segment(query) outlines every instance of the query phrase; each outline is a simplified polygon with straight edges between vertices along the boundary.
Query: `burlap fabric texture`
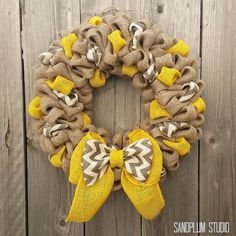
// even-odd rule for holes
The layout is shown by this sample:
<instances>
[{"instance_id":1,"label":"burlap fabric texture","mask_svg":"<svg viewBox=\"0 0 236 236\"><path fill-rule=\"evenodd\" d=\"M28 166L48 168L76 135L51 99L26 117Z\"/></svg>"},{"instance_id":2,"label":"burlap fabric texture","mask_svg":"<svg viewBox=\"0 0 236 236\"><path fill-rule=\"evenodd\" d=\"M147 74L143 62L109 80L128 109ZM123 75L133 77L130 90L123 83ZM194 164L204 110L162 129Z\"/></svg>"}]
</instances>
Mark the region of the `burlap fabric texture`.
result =
<instances>
[{"instance_id":1,"label":"burlap fabric texture","mask_svg":"<svg viewBox=\"0 0 236 236\"><path fill-rule=\"evenodd\" d=\"M205 104L201 96L204 89L204 83L197 77L197 67L195 61L187 56L189 49L187 44L166 34L156 25L147 20L133 20L121 11L114 14L106 14L101 17L93 17L89 20L65 35L60 34L59 38L50 44L47 52L40 54L40 64L35 68L34 99L30 102L29 113L34 119L34 128L37 135L41 149L48 154L49 160L56 159L51 161L54 166L61 167L68 175L70 164L70 159L74 149L86 132L91 131L98 133L106 141L107 145L113 145L122 150L127 144L127 133L116 134L112 137L104 128L97 128L93 123L92 105L93 97L93 89L104 85L111 75L128 76L135 88L141 89L144 102L144 110L147 114L147 118L135 126L143 129L156 139L162 151L164 163L162 177L163 177L179 168L179 157L187 154L190 150L190 145L198 140L202 133L200 126L205 121L202 113L205 109ZM114 170L116 177L116 185L114 189L119 188L120 170Z\"/></svg>"}]
</instances>

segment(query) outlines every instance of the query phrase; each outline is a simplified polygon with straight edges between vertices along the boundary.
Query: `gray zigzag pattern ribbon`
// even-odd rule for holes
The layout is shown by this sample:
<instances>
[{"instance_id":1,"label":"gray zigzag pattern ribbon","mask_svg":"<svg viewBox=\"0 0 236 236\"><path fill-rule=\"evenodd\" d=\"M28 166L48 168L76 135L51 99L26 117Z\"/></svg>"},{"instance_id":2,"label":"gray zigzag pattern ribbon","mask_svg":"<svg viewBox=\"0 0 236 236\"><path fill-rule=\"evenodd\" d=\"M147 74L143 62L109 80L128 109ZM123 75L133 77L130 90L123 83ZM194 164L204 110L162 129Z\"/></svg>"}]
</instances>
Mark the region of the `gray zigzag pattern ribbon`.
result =
<instances>
[{"instance_id":1,"label":"gray zigzag pattern ribbon","mask_svg":"<svg viewBox=\"0 0 236 236\"><path fill-rule=\"evenodd\" d=\"M44 128L43 127L43 132L44 136L49 137L53 137L57 135L60 130L62 130L69 127L68 126L67 124L58 124L51 126L50 124L46 124Z\"/></svg>"},{"instance_id":2,"label":"gray zigzag pattern ribbon","mask_svg":"<svg viewBox=\"0 0 236 236\"><path fill-rule=\"evenodd\" d=\"M53 90L54 94L67 105L69 106L73 106L77 104L78 102L78 95L74 92L72 91L68 96L55 90Z\"/></svg>"},{"instance_id":3,"label":"gray zigzag pattern ribbon","mask_svg":"<svg viewBox=\"0 0 236 236\"><path fill-rule=\"evenodd\" d=\"M88 61L93 62L94 62L96 66L99 66L100 63L102 58L102 52L99 47L96 46L92 46L94 47L88 49L87 56Z\"/></svg>"},{"instance_id":4,"label":"gray zigzag pattern ribbon","mask_svg":"<svg viewBox=\"0 0 236 236\"><path fill-rule=\"evenodd\" d=\"M157 124L157 125L160 131L165 135L170 138L172 138L173 134L179 129L184 127L189 124L185 123L187 122L170 122L166 121L168 122L164 122Z\"/></svg>"},{"instance_id":5,"label":"gray zigzag pattern ribbon","mask_svg":"<svg viewBox=\"0 0 236 236\"><path fill-rule=\"evenodd\" d=\"M131 144L123 149L124 167L128 173L132 175L135 179L143 183L148 177L151 169L151 165L153 157L152 146L151 141L145 138L137 141ZM82 158L82 166L83 174L86 184L89 186L93 185L94 183L104 175L109 165L110 155L110 151L113 150L97 140L87 140L85 148Z\"/></svg>"},{"instance_id":6,"label":"gray zigzag pattern ribbon","mask_svg":"<svg viewBox=\"0 0 236 236\"><path fill-rule=\"evenodd\" d=\"M199 87L198 86L195 82L191 81L192 82L186 83L181 87L184 89L186 89L186 93L182 96L181 96L179 100L180 102L184 102L189 100L199 91Z\"/></svg>"},{"instance_id":7,"label":"gray zigzag pattern ribbon","mask_svg":"<svg viewBox=\"0 0 236 236\"><path fill-rule=\"evenodd\" d=\"M150 52L149 55L149 62L150 66L148 70L147 71L143 73L143 77L149 81L149 83L153 82L158 73L155 69L155 65L153 56Z\"/></svg>"},{"instance_id":8,"label":"gray zigzag pattern ribbon","mask_svg":"<svg viewBox=\"0 0 236 236\"><path fill-rule=\"evenodd\" d=\"M56 48L49 50L51 51L41 53L39 56L40 62L42 65L49 65L51 62L52 57L54 56L57 51L61 50L63 49L58 47Z\"/></svg>"},{"instance_id":9,"label":"gray zigzag pattern ribbon","mask_svg":"<svg viewBox=\"0 0 236 236\"><path fill-rule=\"evenodd\" d=\"M141 34L142 34L145 29L145 25L143 23L139 22L132 22L129 27L129 30L132 35L133 35L132 48L135 49L137 48L137 41L136 36L140 35Z\"/></svg>"}]
</instances>

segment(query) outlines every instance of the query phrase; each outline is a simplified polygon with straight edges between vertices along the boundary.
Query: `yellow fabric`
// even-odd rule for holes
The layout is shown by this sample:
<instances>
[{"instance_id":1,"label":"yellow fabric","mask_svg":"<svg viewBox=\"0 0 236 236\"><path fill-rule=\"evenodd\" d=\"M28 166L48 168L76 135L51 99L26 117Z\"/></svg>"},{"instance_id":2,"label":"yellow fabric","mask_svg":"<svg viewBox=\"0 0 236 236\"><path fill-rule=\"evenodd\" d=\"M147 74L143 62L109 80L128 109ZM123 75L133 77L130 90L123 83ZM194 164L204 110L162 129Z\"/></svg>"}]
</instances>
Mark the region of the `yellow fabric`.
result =
<instances>
[{"instance_id":1,"label":"yellow fabric","mask_svg":"<svg viewBox=\"0 0 236 236\"><path fill-rule=\"evenodd\" d=\"M47 85L52 89L60 92L66 95L70 95L68 94L72 91L71 90L75 88L75 87L74 83L70 80L65 78L65 77L58 75L55 79L51 79L46 81Z\"/></svg>"},{"instance_id":2,"label":"yellow fabric","mask_svg":"<svg viewBox=\"0 0 236 236\"><path fill-rule=\"evenodd\" d=\"M137 66L133 65L129 66L127 66L124 64L123 63L122 70L122 75L128 76L132 78L135 74L139 72Z\"/></svg>"},{"instance_id":3,"label":"yellow fabric","mask_svg":"<svg viewBox=\"0 0 236 236\"><path fill-rule=\"evenodd\" d=\"M123 154L123 150L117 150L113 149L115 150L111 150L110 155L110 164L111 168L120 168L120 170L123 166L124 161Z\"/></svg>"},{"instance_id":4,"label":"yellow fabric","mask_svg":"<svg viewBox=\"0 0 236 236\"><path fill-rule=\"evenodd\" d=\"M28 112L31 117L35 119L40 119L42 116L42 111L40 107L41 99L41 97L37 96L34 98L33 98L29 104L28 108Z\"/></svg>"},{"instance_id":5,"label":"yellow fabric","mask_svg":"<svg viewBox=\"0 0 236 236\"><path fill-rule=\"evenodd\" d=\"M88 22L91 24L96 25L98 25L102 23L103 21L103 19L99 16L94 16L90 18Z\"/></svg>"},{"instance_id":6,"label":"yellow fabric","mask_svg":"<svg viewBox=\"0 0 236 236\"><path fill-rule=\"evenodd\" d=\"M190 150L191 146L188 141L184 138L180 138L173 141L165 140L163 140L163 143L169 147L174 149L178 151L179 155L186 155Z\"/></svg>"},{"instance_id":7,"label":"yellow fabric","mask_svg":"<svg viewBox=\"0 0 236 236\"><path fill-rule=\"evenodd\" d=\"M89 220L93 217L109 195L112 189L114 181L114 176L113 172L109 166L107 170L103 177L99 179L96 183L91 186L87 186L83 177L81 164L82 156L87 140L94 139L98 140L103 143L105 143L101 136L97 134L92 132L88 132L81 140L77 146L72 154L71 159L69 178L70 182L77 185L71 208L67 217L66 221L80 222L84 222Z\"/></svg>"},{"instance_id":8,"label":"yellow fabric","mask_svg":"<svg viewBox=\"0 0 236 236\"><path fill-rule=\"evenodd\" d=\"M86 113L82 112L81 113L82 117L84 126L86 127L87 126L90 124L91 124L91 119Z\"/></svg>"},{"instance_id":9,"label":"yellow fabric","mask_svg":"<svg viewBox=\"0 0 236 236\"><path fill-rule=\"evenodd\" d=\"M151 119L156 119L162 117L171 117L171 115L163 108L161 106L157 101L158 100L153 100L150 104L150 108L149 115Z\"/></svg>"},{"instance_id":10,"label":"yellow fabric","mask_svg":"<svg viewBox=\"0 0 236 236\"><path fill-rule=\"evenodd\" d=\"M65 148L67 147L63 146L59 152L51 156L50 161L53 166L58 168L62 167L62 157L65 151Z\"/></svg>"},{"instance_id":11,"label":"yellow fabric","mask_svg":"<svg viewBox=\"0 0 236 236\"><path fill-rule=\"evenodd\" d=\"M181 74L178 70L174 68L170 68L163 66L161 70L160 74L157 75L157 79L159 80L168 86L172 86L177 79L181 76Z\"/></svg>"},{"instance_id":12,"label":"yellow fabric","mask_svg":"<svg viewBox=\"0 0 236 236\"><path fill-rule=\"evenodd\" d=\"M114 51L116 52L114 53L118 53L120 49L126 45L126 41L121 35L121 31L117 30L113 31L112 32L112 33L108 35L108 40L112 43Z\"/></svg>"},{"instance_id":13,"label":"yellow fabric","mask_svg":"<svg viewBox=\"0 0 236 236\"><path fill-rule=\"evenodd\" d=\"M92 132L88 132L81 140L74 150L71 156L70 169L69 177L69 181L73 184L77 185L82 174L82 170L81 165L82 156L87 140L94 139L98 140L103 143L105 143L105 142L100 135L97 134Z\"/></svg>"},{"instance_id":14,"label":"yellow fabric","mask_svg":"<svg viewBox=\"0 0 236 236\"><path fill-rule=\"evenodd\" d=\"M88 221L96 214L99 209L103 204L109 195L112 189L114 181L114 176L113 172L110 167L109 167L103 177L99 179L96 183L91 186L87 186L82 176L81 178L80 178L77 186L69 213L66 219L67 223L68 221L77 222L84 222Z\"/></svg>"},{"instance_id":15,"label":"yellow fabric","mask_svg":"<svg viewBox=\"0 0 236 236\"><path fill-rule=\"evenodd\" d=\"M90 220L96 213L110 194L114 183L114 175L110 164L103 177L100 178L96 183L91 186L87 186L83 177L82 169L81 165L82 157L87 140L94 139L104 142L103 138L96 133L88 132L81 140L72 154L71 159L69 178L70 183L77 184L76 190L70 211L67 217L66 221L83 222ZM150 175L144 184L136 180L123 169L122 168L121 183L124 190L138 211L147 219L151 219L158 214L165 204L158 183L161 174L162 166L162 154L158 144L153 138L141 129L137 129L129 134L129 143L132 143L142 138L148 138L151 140L153 149L153 160ZM123 157L123 151L119 151L112 149L110 158L113 166L123 166L120 160L121 156Z\"/></svg>"},{"instance_id":16,"label":"yellow fabric","mask_svg":"<svg viewBox=\"0 0 236 236\"><path fill-rule=\"evenodd\" d=\"M73 33L70 34L66 36L67 37L62 38L60 42L62 46L64 49L65 54L67 58L71 59L72 57L72 48L73 44L77 41L78 37Z\"/></svg>"},{"instance_id":17,"label":"yellow fabric","mask_svg":"<svg viewBox=\"0 0 236 236\"><path fill-rule=\"evenodd\" d=\"M206 109L206 105L204 100L200 97L195 101L194 100L193 104L195 107L198 113L201 113L205 111Z\"/></svg>"},{"instance_id":18,"label":"yellow fabric","mask_svg":"<svg viewBox=\"0 0 236 236\"><path fill-rule=\"evenodd\" d=\"M153 151L153 159L150 174L148 178L145 183L141 183L135 179L123 169L121 176L121 184L124 190L136 208L142 216L146 219L152 219L159 214L161 209L165 206L165 202L160 189L158 182L159 182L162 169L163 158L162 157L162 153L158 144L155 139L151 137L151 136L141 129L137 129L129 133L129 144L133 143L142 138L147 138L151 140Z\"/></svg>"},{"instance_id":19,"label":"yellow fabric","mask_svg":"<svg viewBox=\"0 0 236 236\"><path fill-rule=\"evenodd\" d=\"M106 81L104 73L99 69L96 69L94 73L93 78L92 76L89 80L91 86L94 87L100 87L104 85Z\"/></svg>"},{"instance_id":20,"label":"yellow fabric","mask_svg":"<svg viewBox=\"0 0 236 236\"><path fill-rule=\"evenodd\" d=\"M174 54L172 53L178 53L183 56L187 56L189 52L190 48L188 44L186 44L183 40L179 40L177 43L167 50L167 52Z\"/></svg>"}]
</instances>

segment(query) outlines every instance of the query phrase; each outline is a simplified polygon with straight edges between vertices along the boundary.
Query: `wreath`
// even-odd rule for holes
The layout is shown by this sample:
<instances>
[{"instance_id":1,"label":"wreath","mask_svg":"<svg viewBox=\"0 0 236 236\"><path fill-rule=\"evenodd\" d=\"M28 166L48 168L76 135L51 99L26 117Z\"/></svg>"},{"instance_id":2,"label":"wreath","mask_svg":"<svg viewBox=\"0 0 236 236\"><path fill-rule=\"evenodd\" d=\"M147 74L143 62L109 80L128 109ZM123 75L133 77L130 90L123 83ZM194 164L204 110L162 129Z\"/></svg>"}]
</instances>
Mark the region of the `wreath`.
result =
<instances>
[{"instance_id":1,"label":"wreath","mask_svg":"<svg viewBox=\"0 0 236 236\"><path fill-rule=\"evenodd\" d=\"M40 54L40 64L36 66L34 89L35 96L30 103L28 110L30 115L34 120L33 126L38 138L41 149L48 154L48 158L52 165L63 169L71 183L77 186L71 208L67 217L67 221L83 222L91 219L102 205L112 190L123 189L135 207L144 218L151 219L158 215L165 204L160 188L159 183L166 175L178 169L179 165L179 158L190 152L191 144L197 141L202 133L200 126L204 121L203 113L205 109L205 104L201 96L205 84L197 78L197 66L194 60L187 56L189 52L189 46L182 40L177 40L161 31L159 27L147 20L133 20L123 12L114 9L108 11L104 11L102 15L91 17L88 22L83 23L68 34L60 34L58 39L49 44L48 51ZM130 78L134 87L141 90L144 103L144 109L148 117L140 123L134 126L133 130L112 136L103 128L97 128L92 121L92 111L93 89L104 86L111 75Z\"/></svg>"}]
</instances>

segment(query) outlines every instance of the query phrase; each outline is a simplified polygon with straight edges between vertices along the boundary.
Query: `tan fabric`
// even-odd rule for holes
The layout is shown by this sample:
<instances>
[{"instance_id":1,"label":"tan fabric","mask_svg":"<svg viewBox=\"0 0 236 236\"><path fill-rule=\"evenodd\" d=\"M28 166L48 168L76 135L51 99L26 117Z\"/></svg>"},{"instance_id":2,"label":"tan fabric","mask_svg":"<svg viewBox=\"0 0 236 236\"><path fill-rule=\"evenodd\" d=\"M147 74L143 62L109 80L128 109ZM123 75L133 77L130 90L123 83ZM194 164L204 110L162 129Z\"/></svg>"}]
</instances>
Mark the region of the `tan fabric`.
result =
<instances>
[{"instance_id":1,"label":"tan fabric","mask_svg":"<svg viewBox=\"0 0 236 236\"><path fill-rule=\"evenodd\" d=\"M203 82L197 79L196 62L188 57L184 57L177 53L167 53L168 49L177 43L176 39L162 32L160 28L147 20L135 21L122 12L113 11L114 15L104 12L103 23L96 26L86 22L71 31L79 37L72 47L72 58L68 59L59 40L65 36L62 32L57 40L51 43L47 52L41 53L39 59L41 64L35 67L35 73L34 94L41 97L40 107L42 111L43 117L34 123L34 128L38 134L41 149L51 155L56 153L65 145L66 150L62 158L62 168L68 174L71 155L75 147L85 133L89 131L96 132L102 136L108 145L123 149L127 144L128 138L127 133L117 134L112 137L104 128L98 128L93 124L85 124L82 112L93 118L92 110L93 90L89 81L97 67L104 73L106 80L112 75L122 76L122 66L137 66L139 71L131 80L134 87L141 90L142 97L144 101L144 111L149 115L150 103L156 99L161 106L172 115L171 119L164 117L153 120L147 118L134 127L143 129L151 134L158 142L162 151L164 160L163 178L167 176L167 171L175 171L179 166L179 157L177 152L163 144L162 139L167 139L184 137L191 144L200 138L202 131L200 127L204 121L203 114L198 114L193 102L202 95L205 86ZM181 75L172 86L168 86L157 79L150 83L143 74L149 75L149 70L153 63L153 72L159 74L163 66L180 70ZM76 97L76 102L66 102L65 97L52 90L45 82L49 79L53 79L58 75L62 76L74 83L75 87L66 99L69 101ZM160 130L158 124L169 121L178 122L188 122L187 126L176 130L171 138L166 136ZM114 52L112 43L106 38L113 30L119 30L126 43L117 53ZM43 134L44 127L55 127L56 124L62 124L63 129L58 129L53 136ZM116 181L113 190L120 189L120 170L114 170ZM130 29L131 24L140 26L140 31L136 33ZM196 83L198 89L191 89L185 85L190 82ZM94 54L99 51L99 58ZM89 55L88 54L88 49L92 49Z\"/></svg>"}]
</instances>

